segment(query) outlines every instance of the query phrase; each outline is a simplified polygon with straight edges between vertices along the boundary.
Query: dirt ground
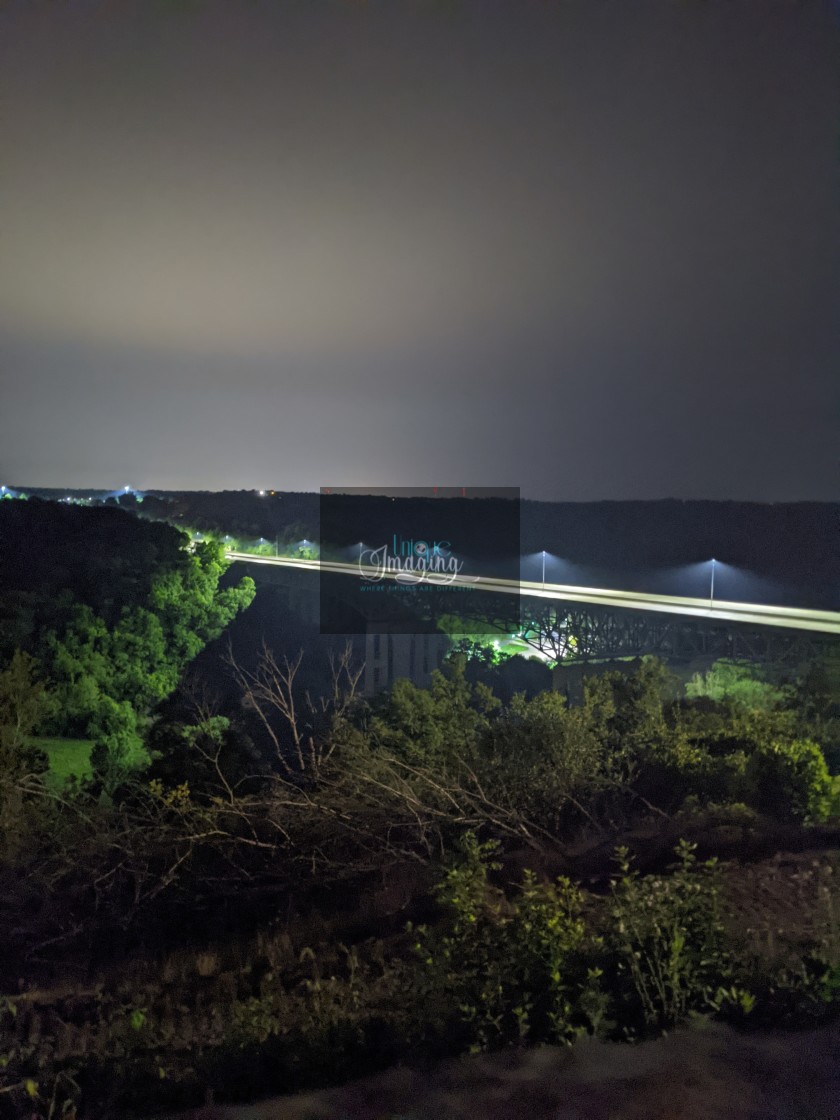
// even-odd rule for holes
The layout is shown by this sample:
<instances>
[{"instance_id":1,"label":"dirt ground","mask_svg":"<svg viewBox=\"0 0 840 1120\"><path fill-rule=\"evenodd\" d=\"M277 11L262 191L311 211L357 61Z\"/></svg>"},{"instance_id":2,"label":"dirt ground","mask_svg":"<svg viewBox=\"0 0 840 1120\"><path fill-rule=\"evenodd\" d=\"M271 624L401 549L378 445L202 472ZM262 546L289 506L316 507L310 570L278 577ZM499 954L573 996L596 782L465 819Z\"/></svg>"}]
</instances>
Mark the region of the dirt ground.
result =
<instances>
[{"instance_id":1,"label":"dirt ground","mask_svg":"<svg viewBox=\"0 0 840 1120\"><path fill-rule=\"evenodd\" d=\"M724 907L727 926L734 935L742 937L764 956L784 956L788 950L816 940L831 948L840 956L840 851L814 850L794 853L779 853L772 858L753 863L728 863L723 865L725 890Z\"/></svg>"},{"instance_id":2,"label":"dirt ground","mask_svg":"<svg viewBox=\"0 0 840 1120\"><path fill-rule=\"evenodd\" d=\"M551 1047L461 1059L424 1073L399 1069L338 1088L245 1106L211 1107L189 1113L189 1120L840 1120L840 1027L793 1034L741 1035L717 1023L636 1046L585 1042L571 1050Z\"/></svg>"}]
</instances>

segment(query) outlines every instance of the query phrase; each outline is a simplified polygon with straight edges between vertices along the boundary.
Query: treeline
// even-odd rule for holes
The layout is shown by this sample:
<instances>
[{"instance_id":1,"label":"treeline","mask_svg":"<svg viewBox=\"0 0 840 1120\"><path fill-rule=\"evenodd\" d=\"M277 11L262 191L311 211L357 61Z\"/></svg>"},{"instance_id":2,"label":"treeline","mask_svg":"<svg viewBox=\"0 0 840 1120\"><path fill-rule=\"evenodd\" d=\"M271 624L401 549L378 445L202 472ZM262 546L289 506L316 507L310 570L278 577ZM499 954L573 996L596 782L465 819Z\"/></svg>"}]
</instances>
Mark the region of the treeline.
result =
<instances>
[{"instance_id":1,"label":"treeline","mask_svg":"<svg viewBox=\"0 0 840 1120\"><path fill-rule=\"evenodd\" d=\"M0 664L13 662L15 674L35 674L46 687L33 734L94 740L99 769L109 769L142 757L144 725L156 704L173 692L185 667L254 597L254 584L247 577L228 587L222 579L228 565L220 546L208 541L188 550L185 535L163 523L142 521L118 509L66 507L33 499L26 502L7 502L0 506Z\"/></svg>"},{"instance_id":2,"label":"treeline","mask_svg":"<svg viewBox=\"0 0 840 1120\"><path fill-rule=\"evenodd\" d=\"M704 596L709 588L708 570L701 567L715 557L719 562L717 577L719 597L840 610L836 574L840 566L840 503L795 502L765 503L660 500L654 501L569 503L522 501L519 510L521 526L520 551L524 557L538 558L544 549L550 556L547 575L557 581ZM175 523L241 539L321 540L319 495L268 491L264 496L250 492L198 492L148 496L141 507L143 514L173 519ZM390 499L373 499L364 513L372 539L389 540L395 531L417 537L420 523L428 520L432 532L448 520L447 508L455 514L462 508L462 499L415 499L419 512L411 524L395 526ZM323 540L324 547L355 544L363 534L351 522L342 540ZM491 557L496 539L490 524L485 537L478 542L478 555ZM502 517L501 544L509 537L510 518ZM529 578L538 579L542 570L537 558ZM454 517L451 539L458 538L459 517Z\"/></svg>"},{"instance_id":3,"label":"treeline","mask_svg":"<svg viewBox=\"0 0 840 1120\"><path fill-rule=\"evenodd\" d=\"M193 492L165 492L147 494L137 509L142 516L161 518L186 528L253 541L263 537L273 541L279 536L282 540L318 539L318 494L268 491L261 495L252 491L233 491L211 492L197 491Z\"/></svg>"}]
</instances>

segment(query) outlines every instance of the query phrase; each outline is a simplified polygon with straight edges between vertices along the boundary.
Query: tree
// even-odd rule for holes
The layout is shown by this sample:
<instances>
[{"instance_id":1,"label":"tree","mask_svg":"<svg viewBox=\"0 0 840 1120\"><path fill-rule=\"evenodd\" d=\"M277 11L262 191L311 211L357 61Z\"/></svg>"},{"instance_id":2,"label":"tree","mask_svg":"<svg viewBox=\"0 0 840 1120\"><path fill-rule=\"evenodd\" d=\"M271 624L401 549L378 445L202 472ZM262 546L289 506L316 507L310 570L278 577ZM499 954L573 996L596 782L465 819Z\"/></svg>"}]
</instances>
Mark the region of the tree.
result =
<instances>
[{"instance_id":1,"label":"tree","mask_svg":"<svg viewBox=\"0 0 840 1120\"><path fill-rule=\"evenodd\" d=\"M37 726L43 712L46 698L46 686L37 677L38 665L34 658L18 649L13 655L9 664L0 674L0 727L6 744L13 749L18 749L26 745L28 738Z\"/></svg>"},{"instance_id":2,"label":"tree","mask_svg":"<svg viewBox=\"0 0 840 1120\"><path fill-rule=\"evenodd\" d=\"M492 799L500 803L506 800L526 818L552 834L561 835L572 822L579 824L582 818L595 822L598 794L613 784L615 777L611 758L586 713L580 709L567 710L565 697L555 692L544 692L530 699L520 694L514 697L509 707L488 732L482 742L480 771L482 782Z\"/></svg>"},{"instance_id":3,"label":"tree","mask_svg":"<svg viewBox=\"0 0 840 1120\"><path fill-rule=\"evenodd\" d=\"M219 636L237 613L249 605L256 591L252 580L246 576L234 587L220 588L219 582L228 564L219 543L206 541L178 565L155 574L145 603L123 607L115 623L110 626L87 605L76 605L61 635L50 633L45 642L48 673L55 682L51 719L52 729L58 734L76 734L99 739L98 759L137 756L138 721L174 690L185 667L208 643Z\"/></svg>"},{"instance_id":4,"label":"tree","mask_svg":"<svg viewBox=\"0 0 840 1120\"><path fill-rule=\"evenodd\" d=\"M445 773L454 762L474 759L481 736L489 727L492 716L500 709L500 702L483 683L470 684L465 675L465 658L461 655L450 659L442 670L434 670L429 689L421 689L406 679L398 679L386 695L370 725L372 739L380 751L393 754L409 763L434 767L440 775Z\"/></svg>"},{"instance_id":5,"label":"tree","mask_svg":"<svg viewBox=\"0 0 840 1120\"><path fill-rule=\"evenodd\" d=\"M26 805L28 797L41 791L39 777L49 768L45 753L30 744L30 736L39 723L44 709L46 688L37 676L38 664L26 653L16 651L7 667L0 674L0 852L5 857L12 856L24 845L27 828Z\"/></svg>"},{"instance_id":6,"label":"tree","mask_svg":"<svg viewBox=\"0 0 840 1120\"><path fill-rule=\"evenodd\" d=\"M803 739L790 742L773 741L760 744L747 761L746 773L750 800L758 810L781 819L808 822L821 822L827 818L831 805L833 786L823 754L817 744Z\"/></svg>"},{"instance_id":7,"label":"tree","mask_svg":"<svg viewBox=\"0 0 840 1120\"><path fill-rule=\"evenodd\" d=\"M244 709L254 713L273 747L277 762L284 775L317 778L330 758L337 744L339 726L356 700L358 685L365 666L354 665L352 646L349 642L339 655L332 651L329 656L331 683L329 693L314 700L308 692L301 693L297 680L303 657L302 649L291 661L285 654L281 660L264 642L256 667L252 670L239 663L229 647L227 661L241 690Z\"/></svg>"},{"instance_id":8,"label":"tree","mask_svg":"<svg viewBox=\"0 0 840 1120\"><path fill-rule=\"evenodd\" d=\"M772 711L784 701L789 689L776 687L765 680L759 668L751 664L721 658L704 674L696 673L686 685L686 695L691 698L707 697L719 703L729 703L740 707L764 711Z\"/></svg>"}]
</instances>

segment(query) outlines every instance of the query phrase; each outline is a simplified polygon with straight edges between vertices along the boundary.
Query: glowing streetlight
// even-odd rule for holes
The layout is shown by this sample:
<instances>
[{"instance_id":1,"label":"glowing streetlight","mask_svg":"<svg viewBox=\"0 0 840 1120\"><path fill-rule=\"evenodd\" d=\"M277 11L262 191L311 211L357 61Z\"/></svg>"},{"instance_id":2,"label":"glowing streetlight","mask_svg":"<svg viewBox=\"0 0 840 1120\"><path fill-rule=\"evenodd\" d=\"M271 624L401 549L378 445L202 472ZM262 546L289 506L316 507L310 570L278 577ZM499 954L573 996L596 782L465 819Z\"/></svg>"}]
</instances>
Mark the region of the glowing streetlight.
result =
<instances>
[{"instance_id":1,"label":"glowing streetlight","mask_svg":"<svg viewBox=\"0 0 840 1120\"><path fill-rule=\"evenodd\" d=\"M715 572L716 562L715 558L712 558L711 563L710 599L710 611L714 606L714 592Z\"/></svg>"},{"instance_id":2,"label":"glowing streetlight","mask_svg":"<svg viewBox=\"0 0 840 1120\"><path fill-rule=\"evenodd\" d=\"M546 550L542 549L542 583L544 589L545 587L545 577L546 555Z\"/></svg>"}]
</instances>

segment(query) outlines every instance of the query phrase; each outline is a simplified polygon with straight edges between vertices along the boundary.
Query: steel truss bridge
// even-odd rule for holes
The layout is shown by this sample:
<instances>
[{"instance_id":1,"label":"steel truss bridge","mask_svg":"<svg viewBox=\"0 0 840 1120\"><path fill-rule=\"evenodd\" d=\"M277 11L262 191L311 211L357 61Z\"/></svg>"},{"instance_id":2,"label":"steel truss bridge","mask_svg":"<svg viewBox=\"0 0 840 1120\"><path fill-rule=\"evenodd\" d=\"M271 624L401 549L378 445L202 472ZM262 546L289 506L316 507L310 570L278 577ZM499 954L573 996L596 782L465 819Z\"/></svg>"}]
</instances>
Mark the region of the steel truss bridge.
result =
<instances>
[{"instance_id":1,"label":"steel truss bridge","mask_svg":"<svg viewBox=\"0 0 840 1120\"><path fill-rule=\"evenodd\" d=\"M688 616L663 615L654 612L558 602L547 606L524 597L521 604L522 633L524 640L548 660L569 663L654 655L668 661L683 662L703 658L725 658L766 663L796 664L822 656L831 645L840 648L839 638L817 632L764 626L756 627L743 622L705 620Z\"/></svg>"},{"instance_id":2,"label":"steel truss bridge","mask_svg":"<svg viewBox=\"0 0 840 1120\"><path fill-rule=\"evenodd\" d=\"M563 662L601 660L654 654L672 662L721 657L768 662L797 663L822 655L840 639L840 612L681 597L525 581L512 581L485 576L465 578L462 585L513 597L510 612L503 611L496 617L480 616L500 631L510 633L512 627L546 659ZM270 582L282 582L300 588L301 581L293 573L332 573L360 577L359 564L260 556L229 551L230 560L272 568ZM314 582L307 594L318 596Z\"/></svg>"}]
</instances>

